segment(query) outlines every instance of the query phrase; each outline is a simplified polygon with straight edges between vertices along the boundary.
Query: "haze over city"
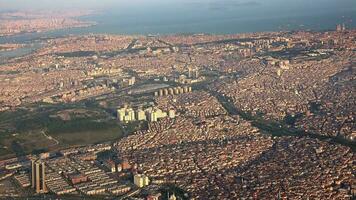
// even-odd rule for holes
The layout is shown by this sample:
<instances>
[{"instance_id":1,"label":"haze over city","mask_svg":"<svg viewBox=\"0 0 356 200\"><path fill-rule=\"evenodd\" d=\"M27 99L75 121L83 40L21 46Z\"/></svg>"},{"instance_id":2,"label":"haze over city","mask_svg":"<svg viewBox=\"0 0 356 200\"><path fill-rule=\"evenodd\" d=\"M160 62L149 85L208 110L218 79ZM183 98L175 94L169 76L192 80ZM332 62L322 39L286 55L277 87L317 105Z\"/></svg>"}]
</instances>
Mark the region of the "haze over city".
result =
<instances>
[{"instance_id":1,"label":"haze over city","mask_svg":"<svg viewBox=\"0 0 356 200\"><path fill-rule=\"evenodd\" d=\"M355 91L356 45L356 2L352 0L103 0L0 0L0 200L19 199L70 200L93 199L165 200L276 199L323 199L348 200L355 199L356 99Z\"/></svg>"}]
</instances>

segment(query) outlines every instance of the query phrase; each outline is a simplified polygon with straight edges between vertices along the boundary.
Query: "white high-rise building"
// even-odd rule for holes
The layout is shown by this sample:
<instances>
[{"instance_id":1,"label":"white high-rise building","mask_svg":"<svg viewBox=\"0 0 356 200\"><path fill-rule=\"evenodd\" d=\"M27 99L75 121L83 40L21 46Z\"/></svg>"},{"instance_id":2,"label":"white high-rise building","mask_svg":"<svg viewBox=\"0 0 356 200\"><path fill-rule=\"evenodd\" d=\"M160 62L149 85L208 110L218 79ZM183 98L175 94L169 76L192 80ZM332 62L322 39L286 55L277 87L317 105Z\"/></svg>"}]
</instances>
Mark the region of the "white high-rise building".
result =
<instances>
[{"instance_id":1,"label":"white high-rise building","mask_svg":"<svg viewBox=\"0 0 356 200\"><path fill-rule=\"evenodd\" d=\"M171 119L175 118L175 110L171 109L170 109L168 113L169 118L171 118Z\"/></svg>"},{"instance_id":2,"label":"white high-rise building","mask_svg":"<svg viewBox=\"0 0 356 200\"><path fill-rule=\"evenodd\" d=\"M136 116L138 121L142 121L146 120L146 116L144 111L140 109L137 111L137 112Z\"/></svg>"},{"instance_id":3,"label":"white high-rise building","mask_svg":"<svg viewBox=\"0 0 356 200\"><path fill-rule=\"evenodd\" d=\"M127 115L131 116L130 117L130 120L133 121L135 121L135 113L133 109L131 107L129 110L128 108Z\"/></svg>"},{"instance_id":4,"label":"white high-rise building","mask_svg":"<svg viewBox=\"0 0 356 200\"><path fill-rule=\"evenodd\" d=\"M134 177L134 184L139 187L141 188L146 186L149 185L149 181L150 182L148 177L146 175L140 174L136 174Z\"/></svg>"},{"instance_id":5,"label":"white high-rise building","mask_svg":"<svg viewBox=\"0 0 356 200\"><path fill-rule=\"evenodd\" d=\"M118 109L117 112L117 117L120 122L123 122L125 118L126 112L126 108L120 108L122 109Z\"/></svg>"}]
</instances>

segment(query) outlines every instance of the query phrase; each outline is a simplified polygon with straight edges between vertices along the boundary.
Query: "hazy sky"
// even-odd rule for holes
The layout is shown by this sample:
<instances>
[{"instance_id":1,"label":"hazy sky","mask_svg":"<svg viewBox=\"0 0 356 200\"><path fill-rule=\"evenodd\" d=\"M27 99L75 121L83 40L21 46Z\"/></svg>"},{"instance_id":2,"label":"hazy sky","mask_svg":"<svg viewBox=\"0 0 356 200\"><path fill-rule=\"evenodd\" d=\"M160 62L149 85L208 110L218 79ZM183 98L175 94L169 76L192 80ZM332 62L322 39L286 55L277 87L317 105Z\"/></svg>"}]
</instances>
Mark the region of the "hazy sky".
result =
<instances>
[{"instance_id":1,"label":"hazy sky","mask_svg":"<svg viewBox=\"0 0 356 200\"><path fill-rule=\"evenodd\" d=\"M356 8L356 0L0 0L0 10L15 9L56 9L63 8L67 9L70 8L97 9L120 8L134 7L138 6L141 7L153 5L158 6L163 5L167 6L170 5L174 6L178 5L187 4L203 6L207 6L212 9L223 9L230 6L237 6L242 7L246 6L275 7L280 7L312 8L316 9L320 8L325 9L343 9L348 10Z\"/></svg>"}]
</instances>

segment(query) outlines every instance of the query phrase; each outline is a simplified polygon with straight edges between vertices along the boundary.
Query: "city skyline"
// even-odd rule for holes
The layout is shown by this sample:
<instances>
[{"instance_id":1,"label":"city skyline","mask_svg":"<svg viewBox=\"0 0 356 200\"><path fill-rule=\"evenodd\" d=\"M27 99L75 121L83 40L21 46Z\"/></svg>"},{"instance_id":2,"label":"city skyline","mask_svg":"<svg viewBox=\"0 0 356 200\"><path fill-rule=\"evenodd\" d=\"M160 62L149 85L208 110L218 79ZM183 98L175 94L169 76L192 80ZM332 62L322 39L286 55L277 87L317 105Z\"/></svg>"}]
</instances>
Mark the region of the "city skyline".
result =
<instances>
[{"instance_id":1,"label":"city skyline","mask_svg":"<svg viewBox=\"0 0 356 200\"><path fill-rule=\"evenodd\" d=\"M286 199L314 199L347 200L356 198L355 174L356 146L356 65L356 8L354 0L317 0L313 1L271 0L105 0L101 1L67 0L58 1L42 0L0 0L0 200L16 199L71 200L91 199L100 200L145 200Z\"/></svg>"}]
</instances>

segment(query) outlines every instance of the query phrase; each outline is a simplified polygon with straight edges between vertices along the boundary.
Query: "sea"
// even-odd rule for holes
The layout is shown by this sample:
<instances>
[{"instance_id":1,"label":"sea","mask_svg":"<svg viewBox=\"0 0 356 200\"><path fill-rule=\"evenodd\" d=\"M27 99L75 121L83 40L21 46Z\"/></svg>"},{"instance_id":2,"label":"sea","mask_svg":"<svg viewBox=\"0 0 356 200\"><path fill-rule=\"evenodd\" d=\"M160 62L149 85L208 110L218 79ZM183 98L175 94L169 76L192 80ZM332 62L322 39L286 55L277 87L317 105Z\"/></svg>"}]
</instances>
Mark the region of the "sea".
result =
<instances>
[{"instance_id":1,"label":"sea","mask_svg":"<svg viewBox=\"0 0 356 200\"><path fill-rule=\"evenodd\" d=\"M243 1L223 0L219 1L211 0L204 3L200 0L181 0L185 3L164 3L151 0L156 3L148 4L143 6L138 3L124 6L117 5L112 8L108 8L99 11L95 14L88 16L79 17L80 20L95 21L98 25L82 28L75 28L37 33L30 33L11 36L0 37L0 44L7 43L24 43L29 42L43 38L54 37L60 37L68 35L105 34L140 35L193 34L199 33L212 34L232 34L258 32L281 31L306 30L311 31L321 31L334 30L337 24L344 23L348 29L352 29L356 27L356 7L347 8L338 8L339 4L335 4L335 8L330 8L331 4L327 6L311 4L313 6L295 4L290 6L284 4L279 6L260 3L265 1ZM13 56L15 54L0 52L0 59L4 56ZM28 51L18 51L22 55ZM322 0L314 0L318 2L322 2ZM286 0L290 2L299 2Z\"/></svg>"}]
</instances>

